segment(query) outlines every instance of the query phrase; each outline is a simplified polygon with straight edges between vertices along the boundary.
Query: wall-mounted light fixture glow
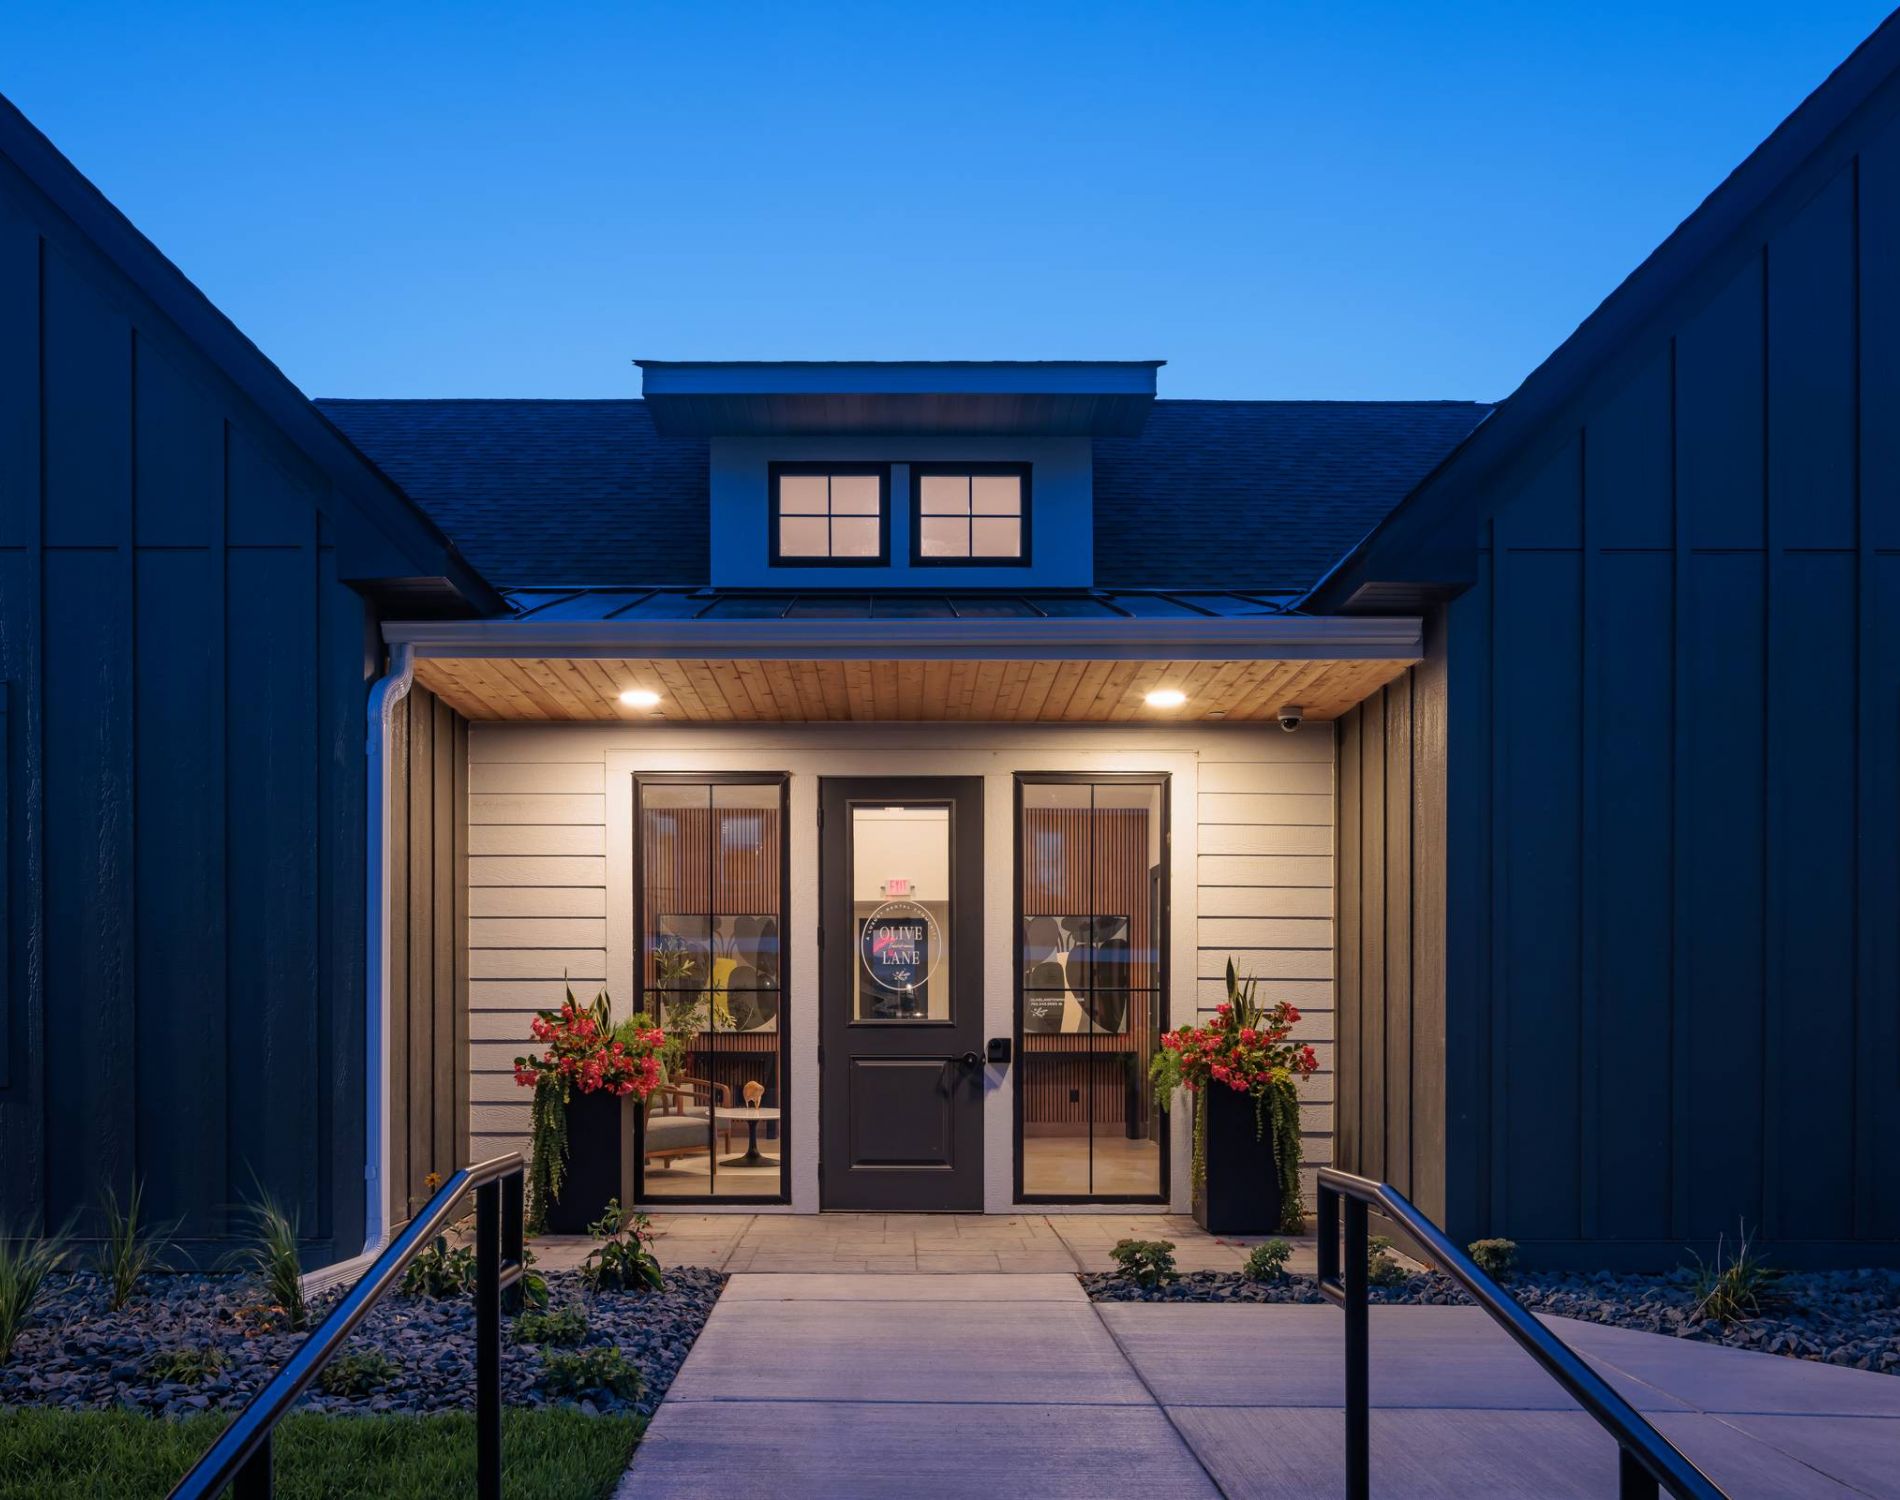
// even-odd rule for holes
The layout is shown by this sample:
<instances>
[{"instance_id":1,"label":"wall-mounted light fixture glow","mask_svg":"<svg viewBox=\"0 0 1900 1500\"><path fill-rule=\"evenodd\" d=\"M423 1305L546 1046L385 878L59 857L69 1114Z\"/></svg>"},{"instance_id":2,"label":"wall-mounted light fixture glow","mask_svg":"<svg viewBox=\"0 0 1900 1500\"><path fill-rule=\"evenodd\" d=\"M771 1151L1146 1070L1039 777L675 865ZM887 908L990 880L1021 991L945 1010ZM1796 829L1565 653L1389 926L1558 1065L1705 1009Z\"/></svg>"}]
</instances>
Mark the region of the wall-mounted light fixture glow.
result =
<instances>
[{"instance_id":1,"label":"wall-mounted light fixture glow","mask_svg":"<svg viewBox=\"0 0 1900 1500\"><path fill-rule=\"evenodd\" d=\"M1186 701L1186 695L1181 691L1174 689L1159 689L1145 694L1145 701L1149 707L1167 709L1181 707Z\"/></svg>"},{"instance_id":2,"label":"wall-mounted light fixture glow","mask_svg":"<svg viewBox=\"0 0 1900 1500\"><path fill-rule=\"evenodd\" d=\"M661 702L660 693L643 689L630 689L619 694L619 701L624 705L634 708L653 708Z\"/></svg>"}]
</instances>

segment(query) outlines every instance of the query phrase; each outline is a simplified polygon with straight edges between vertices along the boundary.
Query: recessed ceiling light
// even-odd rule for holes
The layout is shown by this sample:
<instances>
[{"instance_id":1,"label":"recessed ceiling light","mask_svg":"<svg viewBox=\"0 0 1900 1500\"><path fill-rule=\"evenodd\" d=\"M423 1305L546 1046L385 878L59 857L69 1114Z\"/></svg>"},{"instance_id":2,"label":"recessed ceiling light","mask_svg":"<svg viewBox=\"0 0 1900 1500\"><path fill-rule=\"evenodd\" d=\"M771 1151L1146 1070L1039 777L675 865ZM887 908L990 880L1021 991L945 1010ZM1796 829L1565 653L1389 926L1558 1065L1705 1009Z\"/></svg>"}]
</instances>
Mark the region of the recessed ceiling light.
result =
<instances>
[{"instance_id":1,"label":"recessed ceiling light","mask_svg":"<svg viewBox=\"0 0 1900 1500\"><path fill-rule=\"evenodd\" d=\"M1149 707L1168 709L1180 707L1186 700L1186 695L1181 691L1174 689L1159 689L1145 694L1145 701Z\"/></svg>"},{"instance_id":2,"label":"recessed ceiling light","mask_svg":"<svg viewBox=\"0 0 1900 1500\"><path fill-rule=\"evenodd\" d=\"M659 704L661 697L657 692L641 689L630 689L619 694L619 701L624 705L635 708L652 708Z\"/></svg>"}]
</instances>

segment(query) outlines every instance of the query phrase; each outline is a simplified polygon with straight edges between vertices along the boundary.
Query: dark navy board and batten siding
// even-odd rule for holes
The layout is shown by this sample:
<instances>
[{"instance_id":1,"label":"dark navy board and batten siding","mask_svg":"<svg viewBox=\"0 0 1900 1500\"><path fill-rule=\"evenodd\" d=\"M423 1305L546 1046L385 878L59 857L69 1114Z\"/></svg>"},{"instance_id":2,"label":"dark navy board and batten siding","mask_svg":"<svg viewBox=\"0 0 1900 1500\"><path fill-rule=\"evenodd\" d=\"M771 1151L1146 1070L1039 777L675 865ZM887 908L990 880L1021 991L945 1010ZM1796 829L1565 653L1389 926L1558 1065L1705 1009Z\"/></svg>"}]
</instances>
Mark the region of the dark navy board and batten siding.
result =
<instances>
[{"instance_id":1,"label":"dark navy board and batten siding","mask_svg":"<svg viewBox=\"0 0 1900 1500\"><path fill-rule=\"evenodd\" d=\"M1890 1260L1900 1249L1900 824L1900 135L1890 100L1763 214L1754 236L1728 253L1490 486L1476 585L1448 606L1451 677L1446 1208L1454 1234L1508 1233L1546 1261L1671 1263L1747 1221L1787 1263Z\"/></svg>"},{"instance_id":2,"label":"dark navy board and batten siding","mask_svg":"<svg viewBox=\"0 0 1900 1500\"><path fill-rule=\"evenodd\" d=\"M429 1174L444 1178L468 1161L469 1082L467 721L426 689L414 685L393 715L391 797L390 950L391 1197L396 1221L406 1220L430 1197Z\"/></svg>"},{"instance_id":3,"label":"dark navy board and batten siding","mask_svg":"<svg viewBox=\"0 0 1900 1500\"><path fill-rule=\"evenodd\" d=\"M373 637L363 600L340 581L324 510L328 483L10 164L0 160L0 682L5 683L5 972L0 994L0 1211L10 1223L75 1221L87 1232L101 1186L143 1183L153 1219L181 1218L186 1241L224 1235L234 1207L259 1182L297 1210L312 1261L356 1252L363 1236L364 708Z\"/></svg>"},{"instance_id":4,"label":"dark navy board and batten siding","mask_svg":"<svg viewBox=\"0 0 1900 1500\"><path fill-rule=\"evenodd\" d=\"M1390 1182L1435 1220L1445 1214L1446 1022L1444 942L1445 819L1447 760L1447 655L1442 618L1427 621L1425 660L1338 720L1338 1071L1335 1158L1346 1169Z\"/></svg>"}]
</instances>

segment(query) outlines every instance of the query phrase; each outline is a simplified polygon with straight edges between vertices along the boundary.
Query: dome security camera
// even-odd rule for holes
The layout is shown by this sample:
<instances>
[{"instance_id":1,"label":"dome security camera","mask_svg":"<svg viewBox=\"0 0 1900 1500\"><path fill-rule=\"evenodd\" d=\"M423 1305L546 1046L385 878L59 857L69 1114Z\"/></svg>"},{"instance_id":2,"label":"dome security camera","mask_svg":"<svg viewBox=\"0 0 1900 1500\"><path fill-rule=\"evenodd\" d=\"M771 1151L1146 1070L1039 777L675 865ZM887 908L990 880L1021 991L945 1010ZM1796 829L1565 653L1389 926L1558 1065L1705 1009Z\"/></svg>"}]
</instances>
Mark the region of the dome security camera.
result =
<instances>
[{"instance_id":1,"label":"dome security camera","mask_svg":"<svg viewBox=\"0 0 1900 1500\"><path fill-rule=\"evenodd\" d=\"M1278 722L1282 730L1289 733L1295 732L1301 725L1303 718L1303 706L1296 704L1282 705L1277 714Z\"/></svg>"}]
</instances>

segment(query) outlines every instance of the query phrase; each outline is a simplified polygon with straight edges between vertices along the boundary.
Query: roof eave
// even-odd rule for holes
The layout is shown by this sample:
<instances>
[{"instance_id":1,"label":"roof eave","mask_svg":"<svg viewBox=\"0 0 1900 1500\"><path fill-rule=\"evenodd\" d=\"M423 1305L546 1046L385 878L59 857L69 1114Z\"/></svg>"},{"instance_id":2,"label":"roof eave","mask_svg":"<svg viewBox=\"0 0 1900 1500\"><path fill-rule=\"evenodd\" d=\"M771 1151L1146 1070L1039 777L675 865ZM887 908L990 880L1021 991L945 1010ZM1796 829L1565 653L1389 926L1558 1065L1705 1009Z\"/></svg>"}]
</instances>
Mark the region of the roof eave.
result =
<instances>
[{"instance_id":1,"label":"roof eave","mask_svg":"<svg viewBox=\"0 0 1900 1500\"><path fill-rule=\"evenodd\" d=\"M494 620L392 622L384 626L385 639L430 657L541 657L805 660L849 659L1326 660L1416 660L1422 658L1423 626L1418 617L1276 616L1213 619L803 620L568 621Z\"/></svg>"}]
</instances>

